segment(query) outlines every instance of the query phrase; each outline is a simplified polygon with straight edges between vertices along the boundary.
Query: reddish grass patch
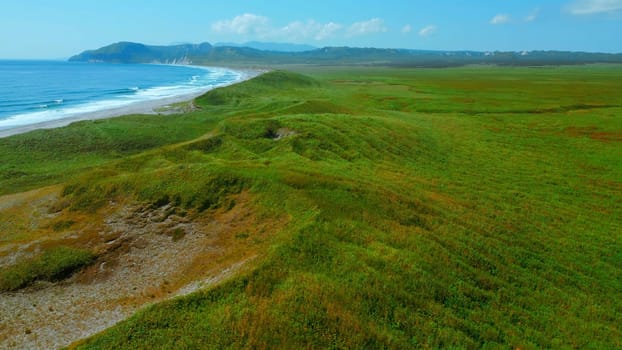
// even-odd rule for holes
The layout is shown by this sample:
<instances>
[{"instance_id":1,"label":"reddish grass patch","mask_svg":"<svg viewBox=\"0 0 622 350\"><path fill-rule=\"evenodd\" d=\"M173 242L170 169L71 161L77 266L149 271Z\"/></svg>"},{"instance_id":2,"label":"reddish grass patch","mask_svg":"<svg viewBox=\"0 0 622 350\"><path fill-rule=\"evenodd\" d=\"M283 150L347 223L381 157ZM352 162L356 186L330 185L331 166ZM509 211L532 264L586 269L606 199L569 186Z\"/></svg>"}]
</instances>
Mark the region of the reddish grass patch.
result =
<instances>
[{"instance_id":1,"label":"reddish grass patch","mask_svg":"<svg viewBox=\"0 0 622 350\"><path fill-rule=\"evenodd\" d=\"M589 135L592 139L604 142L622 142L622 132L594 132Z\"/></svg>"},{"instance_id":2,"label":"reddish grass patch","mask_svg":"<svg viewBox=\"0 0 622 350\"><path fill-rule=\"evenodd\" d=\"M622 142L622 132L618 131L599 131L598 132L599 128L595 126L589 126L585 127L569 127L564 129L564 134L575 137L588 137L594 140L605 142Z\"/></svg>"}]
</instances>

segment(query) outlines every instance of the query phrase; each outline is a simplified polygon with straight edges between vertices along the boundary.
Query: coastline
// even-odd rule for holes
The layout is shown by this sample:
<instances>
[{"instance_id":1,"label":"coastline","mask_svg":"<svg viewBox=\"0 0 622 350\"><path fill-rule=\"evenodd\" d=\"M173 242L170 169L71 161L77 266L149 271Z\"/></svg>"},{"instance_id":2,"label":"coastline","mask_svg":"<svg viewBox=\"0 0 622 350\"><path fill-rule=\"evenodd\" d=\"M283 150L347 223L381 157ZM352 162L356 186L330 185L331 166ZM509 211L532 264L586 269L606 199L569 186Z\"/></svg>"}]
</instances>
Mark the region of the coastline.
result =
<instances>
[{"instance_id":1,"label":"coastline","mask_svg":"<svg viewBox=\"0 0 622 350\"><path fill-rule=\"evenodd\" d=\"M156 110L174 103L188 102L199 96L200 96L211 90L228 86L246 81L258 76L266 72L265 70L240 69L229 69L231 70L240 73L240 79L233 82L216 86L192 93L158 99L135 102L124 106L105 109L77 114L57 119L25 125L22 125L11 128L0 130L0 139L41 129L50 129L63 127L79 121L106 119L135 114L151 114L155 115L159 114ZM201 67L205 69L210 67Z\"/></svg>"}]
</instances>

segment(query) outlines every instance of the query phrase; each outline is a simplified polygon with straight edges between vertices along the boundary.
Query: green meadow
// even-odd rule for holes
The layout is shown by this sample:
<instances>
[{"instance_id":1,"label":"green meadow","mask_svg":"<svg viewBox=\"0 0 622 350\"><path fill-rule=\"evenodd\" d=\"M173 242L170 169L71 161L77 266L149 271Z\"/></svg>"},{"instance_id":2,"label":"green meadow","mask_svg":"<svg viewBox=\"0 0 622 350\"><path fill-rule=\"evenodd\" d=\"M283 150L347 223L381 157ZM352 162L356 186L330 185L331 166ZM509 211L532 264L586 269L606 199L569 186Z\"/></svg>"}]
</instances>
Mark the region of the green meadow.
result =
<instances>
[{"instance_id":1,"label":"green meadow","mask_svg":"<svg viewBox=\"0 0 622 350\"><path fill-rule=\"evenodd\" d=\"M294 72L274 71L249 81L210 92L196 99L196 111L166 116L133 116L76 123L65 128L37 131L0 140L0 194L16 193L62 183L63 208L89 216L115 199L178 207L193 213L234 207L237 194L249 193L258 220L287 219L278 232L270 232L268 246L250 268L212 288L151 306L100 334L72 346L79 349L302 348L407 348L528 349L551 348L614 349L622 346L622 65L590 65L570 67L522 68L484 66L440 69L356 67L297 67Z\"/></svg>"}]
</instances>

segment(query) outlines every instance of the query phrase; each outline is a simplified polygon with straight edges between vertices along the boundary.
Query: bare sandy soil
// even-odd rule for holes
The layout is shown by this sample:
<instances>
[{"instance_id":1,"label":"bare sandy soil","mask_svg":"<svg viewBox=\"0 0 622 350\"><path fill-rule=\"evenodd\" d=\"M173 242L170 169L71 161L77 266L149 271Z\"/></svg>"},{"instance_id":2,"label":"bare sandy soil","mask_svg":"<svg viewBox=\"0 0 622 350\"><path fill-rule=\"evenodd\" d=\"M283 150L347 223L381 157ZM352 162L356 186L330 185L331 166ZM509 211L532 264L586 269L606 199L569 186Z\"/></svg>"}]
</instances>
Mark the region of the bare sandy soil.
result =
<instances>
[{"instance_id":1,"label":"bare sandy soil","mask_svg":"<svg viewBox=\"0 0 622 350\"><path fill-rule=\"evenodd\" d=\"M236 199L237 204L232 210L190 215L170 206L154 208L134 204L112 203L94 219L83 222L60 234L40 233L24 238L30 244L19 244L20 240L8 242L0 236L0 266L6 266L53 243L87 247L97 252L99 257L96 263L67 280L57 283L41 282L18 292L0 293L0 349L47 349L61 347L101 331L128 317L146 305L215 285L242 270L249 269L260 253L262 245L280 224L263 224L256 222L249 195L243 192ZM58 195L58 189L49 188L22 194L0 197L0 216L16 209L23 210L24 204L33 209L48 207ZM45 216L18 218L11 226L17 230L26 223L34 228L42 227L59 218L49 214Z\"/></svg>"}]
</instances>

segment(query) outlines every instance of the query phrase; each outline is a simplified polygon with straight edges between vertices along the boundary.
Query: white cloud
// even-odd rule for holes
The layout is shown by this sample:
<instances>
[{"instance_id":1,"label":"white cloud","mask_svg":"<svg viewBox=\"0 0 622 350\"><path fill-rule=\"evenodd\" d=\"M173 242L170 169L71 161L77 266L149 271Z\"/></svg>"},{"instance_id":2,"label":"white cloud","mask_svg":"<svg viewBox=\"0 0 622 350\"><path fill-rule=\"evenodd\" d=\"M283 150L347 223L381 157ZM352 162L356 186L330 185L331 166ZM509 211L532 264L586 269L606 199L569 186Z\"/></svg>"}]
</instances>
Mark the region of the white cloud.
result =
<instances>
[{"instance_id":1,"label":"white cloud","mask_svg":"<svg viewBox=\"0 0 622 350\"><path fill-rule=\"evenodd\" d=\"M332 22L328 22L330 23L324 24L322 25L316 33L314 37L315 40L322 40L328 38L333 37L337 31L339 31L342 27L342 25Z\"/></svg>"},{"instance_id":2,"label":"white cloud","mask_svg":"<svg viewBox=\"0 0 622 350\"><path fill-rule=\"evenodd\" d=\"M213 23L211 27L214 32L224 34L230 34L253 38L274 40L301 41L312 39L318 41L333 37L343 26L337 23L332 22L326 23L320 23L313 20L304 21L294 21L280 28L272 26L269 18L254 14L247 13L228 20L221 20Z\"/></svg>"},{"instance_id":3,"label":"white cloud","mask_svg":"<svg viewBox=\"0 0 622 350\"><path fill-rule=\"evenodd\" d=\"M532 22L536 20L539 14L540 10L541 9L537 8L533 10L529 15L525 17L525 22Z\"/></svg>"},{"instance_id":4,"label":"white cloud","mask_svg":"<svg viewBox=\"0 0 622 350\"><path fill-rule=\"evenodd\" d=\"M270 27L268 18L263 16L248 13L237 16L230 20L224 20L218 21L212 24L212 30L219 33L230 33L242 35L254 34L258 34L262 35L268 32Z\"/></svg>"},{"instance_id":5,"label":"white cloud","mask_svg":"<svg viewBox=\"0 0 622 350\"><path fill-rule=\"evenodd\" d=\"M429 25L419 30L418 34L422 37L428 37L435 33L437 30L438 29L437 26L433 25Z\"/></svg>"},{"instance_id":6,"label":"white cloud","mask_svg":"<svg viewBox=\"0 0 622 350\"><path fill-rule=\"evenodd\" d=\"M596 14L609 13L622 12L622 0L580 0L569 4L566 8L571 14L576 15L591 15Z\"/></svg>"},{"instance_id":7,"label":"white cloud","mask_svg":"<svg viewBox=\"0 0 622 350\"><path fill-rule=\"evenodd\" d=\"M285 26L274 31L274 36L287 40L291 40L295 41L307 39L311 39L319 41L333 37L342 27L342 25L333 22L325 23L320 23L313 20L310 20L305 22L299 21L292 22Z\"/></svg>"},{"instance_id":8,"label":"white cloud","mask_svg":"<svg viewBox=\"0 0 622 350\"><path fill-rule=\"evenodd\" d=\"M229 19L221 20L212 23L211 28L213 32L227 36L229 40L247 40L252 39L285 41L290 42L303 42L311 40L318 41L328 40L340 36L349 37L384 32L388 31L383 20L378 18L374 18L366 21L356 22L347 27L341 24L333 22L321 23L312 19L305 21L293 21L281 27L274 26L268 17L250 13L246 13ZM408 25L401 30L404 32L409 32L413 29Z\"/></svg>"},{"instance_id":9,"label":"white cloud","mask_svg":"<svg viewBox=\"0 0 622 350\"><path fill-rule=\"evenodd\" d=\"M496 25L508 23L510 20L510 16L506 14L498 14L491 19L489 23L493 25Z\"/></svg>"},{"instance_id":10,"label":"white cloud","mask_svg":"<svg viewBox=\"0 0 622 350\"><path fill-rule=\"evenodd\" d=\"M374 18L367 21L357 22L353 23L348 29L348 33L350 36L354 36L370 34L384 32L388 31L387 30L382 19Z\"/></svg>"},{"instance_id":11,"label":"white cloud","mask_svg":"<svg viewBox=\"0 0 622 350\"><path fill-rule=\"evenodd\" d=\"M408 25L403 26L401 30L402 33L407 34L411 32L412 30L412 26L410 24L406 24Z\"/></svg>"}]
</instances>

